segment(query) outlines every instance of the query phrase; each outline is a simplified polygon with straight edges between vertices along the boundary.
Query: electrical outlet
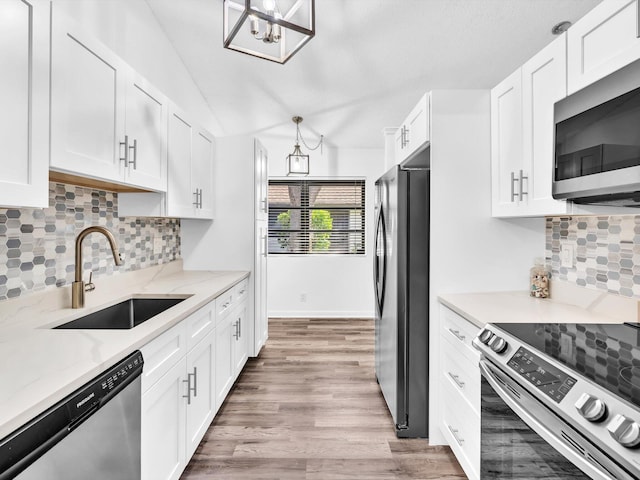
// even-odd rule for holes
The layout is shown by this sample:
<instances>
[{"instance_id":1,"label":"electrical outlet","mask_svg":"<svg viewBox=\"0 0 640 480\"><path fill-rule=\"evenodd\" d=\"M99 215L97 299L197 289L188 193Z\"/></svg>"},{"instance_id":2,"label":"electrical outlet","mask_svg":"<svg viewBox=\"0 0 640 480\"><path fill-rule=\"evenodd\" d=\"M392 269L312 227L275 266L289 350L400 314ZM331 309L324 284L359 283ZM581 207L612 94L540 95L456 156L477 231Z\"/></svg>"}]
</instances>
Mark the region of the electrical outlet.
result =
<instances>
[{"instance_id":1,"label":"electrical outlet","mask_svg":"<svg viewBox=\"0 0 640 480\"><path fill-rule=\"evenodd\" d=\"M302 303L306 303L307 301L307 294L305 293L301 293L300 296L300 302Z\"/></svg>"},{"instance_id":2,"label":"electrical outlet","mask_svg":"<svg viewBox=\"0 0 640 480\"><path fill-rule=\"evenodd\" d=\"M563 244L561 247L561 267L572 268L574 265L574 246L570 244Z\"/></svg>"},{"instance_id":3,"label":"electrical outlet","mask_svg":"<svg viewBox=\"0 0 640 480\"><path fill-rule=\"evenodd\" d=\"M163 242L162 237L153 237L153 252L154 254L158 254L162 252Z\"/></svg>"}]
</instances>

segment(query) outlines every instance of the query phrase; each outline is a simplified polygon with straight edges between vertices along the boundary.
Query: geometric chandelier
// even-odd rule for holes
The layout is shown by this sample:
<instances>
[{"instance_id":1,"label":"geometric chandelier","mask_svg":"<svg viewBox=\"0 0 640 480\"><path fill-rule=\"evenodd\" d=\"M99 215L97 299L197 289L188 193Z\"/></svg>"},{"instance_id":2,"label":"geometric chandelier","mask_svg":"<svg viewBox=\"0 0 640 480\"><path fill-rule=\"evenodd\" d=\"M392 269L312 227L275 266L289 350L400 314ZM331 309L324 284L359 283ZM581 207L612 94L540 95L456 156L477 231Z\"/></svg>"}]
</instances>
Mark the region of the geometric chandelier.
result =
<instances>
[{"instance_id":1,"label":"geometric chandelier","mask_svg":"<svg viewBox=\"0 0 640 480\"><path fill-rule=\"evenodd\" d=\"M308 42L315 34L315 0L224 0L223 11L223 42L224 48L234 50L278 63L284 64Z\"/></svg>"}]
</instances>

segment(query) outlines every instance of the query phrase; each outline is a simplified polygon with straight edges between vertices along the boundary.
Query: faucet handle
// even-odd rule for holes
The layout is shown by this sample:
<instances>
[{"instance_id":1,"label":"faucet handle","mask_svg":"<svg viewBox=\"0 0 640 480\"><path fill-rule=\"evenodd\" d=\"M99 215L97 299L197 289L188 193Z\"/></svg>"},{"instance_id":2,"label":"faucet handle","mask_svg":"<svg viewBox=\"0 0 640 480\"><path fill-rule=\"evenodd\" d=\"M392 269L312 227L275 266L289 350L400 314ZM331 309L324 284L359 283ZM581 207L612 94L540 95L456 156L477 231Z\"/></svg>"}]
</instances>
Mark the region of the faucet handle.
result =
<instances>
[{"instance_id":1,"label":"faucet handle","mask_svg":"<svg viewBox=\"0 0 640 480\"><path fill-rule=\"evenodd\" d=\"M84 290L87 292L89 292L95 290L95 285L92 281L92 276L93 272L91 271L90 273L89 282L85 284Z\"/></svg>"}]
</instances>

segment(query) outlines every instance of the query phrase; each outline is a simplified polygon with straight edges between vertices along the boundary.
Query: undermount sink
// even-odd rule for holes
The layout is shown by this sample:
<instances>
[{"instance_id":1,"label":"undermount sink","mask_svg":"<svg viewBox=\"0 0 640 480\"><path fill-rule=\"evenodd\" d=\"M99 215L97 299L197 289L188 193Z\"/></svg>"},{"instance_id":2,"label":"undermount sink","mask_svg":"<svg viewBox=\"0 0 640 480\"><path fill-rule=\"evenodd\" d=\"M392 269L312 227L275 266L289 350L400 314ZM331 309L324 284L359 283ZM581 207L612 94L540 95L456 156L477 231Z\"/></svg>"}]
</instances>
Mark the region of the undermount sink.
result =
<instances>
[{"instance_id":1,"label":"undermount sink","mask_svg":"<svg viewBox=\"0 0 640 480\"><path fill-rule=\"evenodd\" d=\"M165 311L186 299L184 298L132 298L60 325L53 328L58 329L130 329Z\"/></svg>"}]
</instances>

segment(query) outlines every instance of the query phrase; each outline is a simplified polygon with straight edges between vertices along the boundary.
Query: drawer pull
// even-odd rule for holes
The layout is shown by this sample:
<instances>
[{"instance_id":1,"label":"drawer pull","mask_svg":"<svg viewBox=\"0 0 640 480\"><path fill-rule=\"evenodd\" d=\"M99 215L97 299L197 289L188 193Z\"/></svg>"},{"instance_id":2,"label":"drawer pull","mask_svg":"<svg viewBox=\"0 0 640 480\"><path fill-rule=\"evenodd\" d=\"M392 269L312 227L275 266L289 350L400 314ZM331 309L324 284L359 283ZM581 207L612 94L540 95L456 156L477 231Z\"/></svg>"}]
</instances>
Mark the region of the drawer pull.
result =
<instances>
[{"instance_id":1,"label":"drawer pull","mask_svg":"<svg viewBox=\"0 0 640 480\"><path fill-rule=\"evenodd\" d=\"M466 336L461 334L459 330L454 330L451 328L449 328L449 330L455 337L464 342L466 338Z\"/></svg>"},{"instance_id":2,"label":"drawer pull","mask_svg":"<svg viewBox=\"0 0 640 480\"><path fill-rule=\"evenodd\" d=\"M451 372L447 372L450 377L457 385L460 389L464 389L465 385L465 382L459 380L459 375L452 374Z\"/></svg>"},{"instance_id":3,"label":"drawer pull","mask_svg":"<svg viewBox=\"0 0 640 480\"><path fill-rule=\"evenodd\" d=\"M464 442L464 439L459 437L458 434L459 430L455 429L449 425L447 425L448 428L451 433L458 444L461 448Z\"/></svg>"}]
</instances>

